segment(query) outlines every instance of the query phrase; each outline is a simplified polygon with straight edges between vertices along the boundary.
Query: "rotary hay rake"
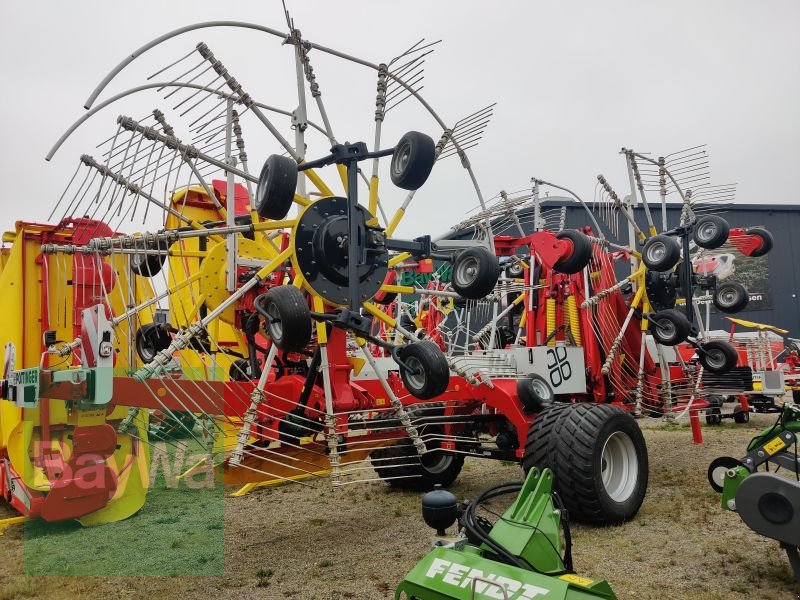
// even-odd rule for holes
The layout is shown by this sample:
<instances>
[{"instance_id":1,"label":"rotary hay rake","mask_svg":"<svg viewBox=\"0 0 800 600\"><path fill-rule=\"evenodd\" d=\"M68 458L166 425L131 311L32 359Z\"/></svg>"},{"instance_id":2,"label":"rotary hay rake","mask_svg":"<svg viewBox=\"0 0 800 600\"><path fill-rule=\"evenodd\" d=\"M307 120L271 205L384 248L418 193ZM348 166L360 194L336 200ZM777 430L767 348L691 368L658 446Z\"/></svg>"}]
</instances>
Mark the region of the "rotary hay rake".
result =
<instances>
[{"instance_id":1,"label":"rotary hay rake","mask_svg":"<svg viewBox=\"0 0 800 600\"><path fill-rule=\"evenodd\" d=\"M648 319L637 329L628 325L650 310L626 304L627 286L635 287L634 301L648 301L647 269L617 282L613 262L648 254L606 241L594 215L585 233L565 229L563 212L546 222L538 207L539 180L534 182L534 232L525 235L527 201L503 195L491 208L485 205L465 151L478 143L493 111L488 105L448 127L419 95L425 60L435 46L421 41L387 64L373 64L304 40L289 20L289 34L250 24L212 22L174 31L137 50L106 78L86 103L90 108L103 89L130 61L177 34L213 25L248 27L279 37L292 51L297 77L297 109L288 111L257 102L205 43L153 74L155 81L122 93L92 108L56 143L50 157L75 129L104 107L132 93L154 88L172 102L177 119L188 121L192 143L182 142L166 113L157 109L142 119L120 116L115 133L99 146L100 159L85 155L51 216L56 226L19 223L1 276L24 285L7 292L9 306L23 318L7 338L2 434L4 489L20 512L53 520L74 518L89 525L126 518L142 506L147 486L149 409L204 448L206 459L198 468L221 467L227 483L261 484L283 480L311 486L330 479L335 487L371 480L373 471L390 484L419 490L455 480L466 455L522 460L525 468L551 466L572 516L591 522L620 522L636 514L646 489L648 456L636 422L618 408L669 407L674 389L663 372L667 359L646 354ZM467 222L479 232L474 240L394 239L393 234L432 167L455 155L474 186L482 211ZM377 72L373 145L338 143L311 61L311 53L323 53ZM411 98L443 129L438 142L412 131L394 148L381 147L387 113ZM417 328L404 327L398 296L420 291L403 283L402 273L425 270L430 258L453 264L450 286L433 277L417 313ZM248 170L243 118L263 124L281 153L268 157L258 178ZM389 190L378 190L382 159L392 155L391 180L408 192L389 217ZM585 470L571 476L559 456L580 451L573 441L580 432L592 439ZM484 311L489 320L476 326L470 310L454 310L455 332L436 339L451 302ZM686 228L671 232L687 242L697 207L686 193ZM525 316L507 333L496 326L520 306ZM85 491L79 461L101 466ZM516 228L516 236L494 236L498 215ZM294 144L273 121L272 114L289 117ZM345 193L337 197L322 175L332 173ZM307 160L316 143L331 149L322 159ZM318 110L321 125L308 118L307 93ZM693 338L701 359L707 361L709 345ZM372 161L368 179L357 166L362 160ZM366 185L367 206L358 204L358 188ZM587 404L552 403L553 399L595 401ZM140 218L145 233L122 233L131 229ZM424 329L432 339L420 341L412 329ZM624 478L607 466L626 465ZM678 186L665 164L659 170ZM508 262L503 278L497 256Z\"/></svg>"},{"instance_id":2,"label":"rotary hay rake","mask_svg":"<svg viewBox=\"0 0 800 600\"><path fill-rule=\"evenodd\" d=\"M568 189L534 178L532 188L499 194L494 204L453 228L460 238L470 228L473 238L486 238L484 221L491 219L495 233L493 243L507 273L496 290L497 301L471 303L466 315L439 321L441 330L437 335L452 340L460 329L462 344L457 352L465 353L474 345L485 348L535 340L533 345L581 347L585 353L586 387L571 398L613 403L639 414L673 418L689 412L696 441L701 441L698 413L709 406L708 398L724 388L729 393L742 393L752 389L752 374L736 368L737 351L727 340L706 331L712 303L722 313L735 313L745 308L749 297L743 286L722 274L710 273L706 260L708 251L734 248L746 256L764 256L772 247L772 237L764 228L732 229L717 215L705 215L707 202L717 205L732 199L733 186L710 186L706 152L697 147L655 160L623 148L630 177L630 193L622 201L603 175L599 176L594 208L606 227L602 228L585 203ZM591 227L584 228L594 246L588 272L576 275L555 274L536 257L536 248L525 248L525 231L564 227L565 211L541 210L541 189L546 185L564 192L585 206ZM661 197L661 234L645 198L650 173L658 174L656 189ZM663 229L667 222L667 196L674 194L681 199L681 220L675 229ZM536 403L553 400L553 392L536 375L533 385L540 390ZM605 234L620 240L620 214L628 224L628 244L613 243ZM647 235L638 224L631 208L639 203L644 209ZM580 246L582 238L566 231L558 235L571 235ZM648 171L638 164L657 165ZM684 192L681 185L693 185ZM627 270L631 275L617 278Z\"/></svg>"}]
</instances>

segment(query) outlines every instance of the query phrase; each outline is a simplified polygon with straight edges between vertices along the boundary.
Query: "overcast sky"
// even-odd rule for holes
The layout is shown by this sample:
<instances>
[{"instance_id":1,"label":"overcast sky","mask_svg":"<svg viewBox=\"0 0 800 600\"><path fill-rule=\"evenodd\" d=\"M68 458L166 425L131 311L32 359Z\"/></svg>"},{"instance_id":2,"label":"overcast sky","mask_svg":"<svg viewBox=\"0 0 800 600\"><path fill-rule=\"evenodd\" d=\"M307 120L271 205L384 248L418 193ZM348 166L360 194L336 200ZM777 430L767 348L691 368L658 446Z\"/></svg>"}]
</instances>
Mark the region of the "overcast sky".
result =
<instances>
[{"instance_id":1,"label":"overcast sky","mask_svg":"<svg viewBox=\"0 0 800 600\"><path fill-rule=\"evenodd\" d=\"M800 1L549 1L348 1L289 1L289 9L306 39L377 62L387 61L421 38L444 40L427 62L424 96L448 123L496 100L494 119L470 157L485 197L526 187L532 175L560 183L591 199L597 173L604 173L623 192L626 171L617 151L623 146L659 154L708 143L714 183L738 182L738 202L797 203L796 174L800 160ZM45 220L73 173L79 156L115 132L117 114L143 115L154 108L169 109L169 103L151 92L123 101L99 113L69 139L50 164L43 159L50 146L81 113L88 93L123 56L159 34L189 23L213 19L252 21L286 31L280 1L112 1L4 2L0 52L3 58L4 91L0 96L1 174L6 189L0 198L0 227L10 229L16 219ZM145 77L205 41L258 101L293 110L295 99L291 50L265 34L229 29L188 33L139 59L112 83L100 99L143 82ZM339 139L371 141L375 91L375 73L314 52L311 57ZM401 234L439 233L477 203L465 174L453 158L434 173L413 204ZM386 144L392 143L404 130L417 129L437 138L441 131L420 108L407 101L387 117ZM245 123L253 171L277 145L254 119ZM383 188L389 210L402 201L402 194ZM325 144L310 150L319 156Z\"/></svg>"}]
</instances>

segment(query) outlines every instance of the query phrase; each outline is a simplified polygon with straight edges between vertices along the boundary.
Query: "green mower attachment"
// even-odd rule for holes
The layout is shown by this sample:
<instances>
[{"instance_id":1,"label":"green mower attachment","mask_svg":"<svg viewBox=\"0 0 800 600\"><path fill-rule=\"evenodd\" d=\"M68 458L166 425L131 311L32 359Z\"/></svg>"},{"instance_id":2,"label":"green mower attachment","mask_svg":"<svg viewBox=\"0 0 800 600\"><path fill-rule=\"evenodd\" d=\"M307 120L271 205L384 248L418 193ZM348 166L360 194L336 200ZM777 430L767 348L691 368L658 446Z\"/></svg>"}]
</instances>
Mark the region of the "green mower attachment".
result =
<instances>
[{"instance_id":1,"label":"green mower attachment","mask_svg":"<svg viewBox=\"0 0 800 600\"><path fill-rule=\"evenodd\" d=\"M800 583L800 491L800 462L797 449L797 435L800 431L800 407L787 403L775 424L756 435L748 445L747 454L740 459L729 457L719 457L712 462L708 470L708 478L712 487L721 494L721 505L723 509L737 512L744 522L758 534L777 540L786 552L796 580ZM793 478L785 477L769 471L770 464L778 467ZM766 467L766 471L757 471L762 464Z\"/></svg>"},{"instance_id":2,"label":"green mower attachment","mask_svg":"<svg viewBox=\"0 0 800 600\"><path fill-rule=\"evenodd\" d=\"M396 590L395 599L441 600L472 599L513 600L545 599L549 600L616 599L607 581L579 577L572 572L571 539L566 512L553 491L553 474L548 468L541 471L532 467L523 484L513 483L487 489L475 500L458 507L454 495L439 488L423 496L422 511L425 522L437 531L433 550L412 569ZM517 498L494 525L474 513L477 507L493 498L518 491ZM458 520L458 535L447 536L445 530ZM564 539L563 554L561 538L562 530Z\"/></svg>"}]
</instances>

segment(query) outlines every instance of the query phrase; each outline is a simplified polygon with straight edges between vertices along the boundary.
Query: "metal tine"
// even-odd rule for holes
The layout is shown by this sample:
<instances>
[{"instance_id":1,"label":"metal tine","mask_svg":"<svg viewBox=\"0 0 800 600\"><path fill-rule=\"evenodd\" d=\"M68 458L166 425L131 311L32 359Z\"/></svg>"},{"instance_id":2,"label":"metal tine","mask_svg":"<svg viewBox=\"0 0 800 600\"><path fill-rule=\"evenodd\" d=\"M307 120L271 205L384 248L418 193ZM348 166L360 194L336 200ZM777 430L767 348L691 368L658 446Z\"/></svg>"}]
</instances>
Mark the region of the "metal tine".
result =
<instances>
[{"instance_id":1,"label":"metal tine","mask_svg":"<svg viewBox=\"0 0 800 600\"><path fill-rule=\"evenodd\" d=\"M189 53L166 66L146 78L147 82L151 80L155 77L175 66L181 62L191 57L194 52L193 48Z\"/></svg>"},{"instance_id":2,"label":"metal tine","mask_svg":"<svg viewBox=\"0 0 800 600\"><path fill-rule=\"evenodd\" d=\"M454 130L452 137L457 141L469 136L471 134L475 132L482 133L488 125L490 118L485 119L487 120L482 121L470 126L465 129Z\"/></svg>"},{"instance_id":3,"label":"metal tine","mask_svg":"<svg viewBox=\"0 0 800 600\"><path fill-rule=\"evenodd\" d=\"M466 144L470 143L476 138L480 140L484 132L482 129L480 129L464 135L459 137L454 138L458 145L462 147Z\"/></svg>"},{"instance_id":4,"label":"metal tine","mask_svg":"<svg viewBox=\"0 0 800 600\"><path fill-rule=\"evenodd\" d=\"M467 123L475 118L480 118L477 116L486 111L493 111L493 107L496 106L496 102L495 102L480 109L464 117L455 123L453 128L454 130Z\"/></svg>"},{"instance_id":5,"label":"metal tine","mask_svg":"<svg viewBox=\"0 0 800 600\"><path fill-rule=\"evenodd\" d=\"M169 84L182 83L192 83L207 72L208 72L208 68L204 69L187 81L182 81L182 78L185 77L203 65L205 61L201 61L189 70L168 82ZM165 95L165 99L169 98L177 93L183 88L175 87L176 88ZM155 91L159 92L163 91L168 86L162 86Z\"/></svg>"},{"instance_id":6,"label":"metal tine","mask_svg":"<svg viewBox=\"0 0 800 600\"><path fill-rule=\"evenodd\" d=\"M75 180L81 168L81 163L79 162L77 167L75 171L51 212L47 220L50 221L68 192ZM89 174L87 172L87 176L84 181L80 185L76 194L79 193L83 185ZM72 202L71 200L70 204L71 206Z\"/></svg>"},{"instance_id":7,"label":"metal tine","mask_svg":"<svg viewBox=\"0 0 800 600\"><path fill-rule=\"evenodd\" d=\"M669 160L665 160L665 164L669 167L685 163L685 162L706 160L708 159L708 154L707 150L703 150L698 152L694 152L687 154L678 155Z\"/></svg>"},{"instance_id":8,"label":"metal tine","mask_svg":"<svg viewBox=\"0 0 800 600\"><path fill-rule=\"evenodd\" d=\"M455 148L449 152L438 157L437 161L445 159L460 153ZM478 145L478 142L474 142L476 143L466 146L462 146L461 149L463 151L473 148Z\"/></svg>"},{"instance_id":9,"label":"metal tine","mask_svg":"<svg viewBox=\"0 0 800 600\"><path fill-rule=\"evenodd\" d=\"M426 53L416 57L400 66L396 69L390 72L394 77L403 78L408 71L417 67L423 67L425 57L433 51L430 51ZM387 83L387 87L391 85L399 85L395 79L390 78L389 82Z\"/></svg>"},{"instance_id":10,"label":"metal tine","mask_svg":"<svg viewBox=\"0 0 800 600\"><path fill-rule=\"evenodd\" d=\"M102 146L116 139L117 135L115 135L117 134L113 135L101 142L96 145L95 148L98 149ZM149 113L145 115L140 119L141 122L145 122L148 118L152 116L151 113Z\"/></svg>"},{"instance_id":11,"label":"metal tine","mask_svg":"<svg viewBox=\"0 0 800 600\"><path fill-rule=\"evenodd\" d=\"M204 102L221 90L226 85L224 81L212 92L207 93L196 103L181 113L179 117L183 117L193 110L200 106ZM195 125L215 110L221 105L227 102L227 98L222 97L221 100L210 109L204 113L190 124L190 128ZM216 78L213 83L219 80Z\"/></svg>"},{"instance_id":12,"label":"metal tine","mask_svg":"<svg viewBox=\"0 0 800 600\"><path fill-rule=\"evenodd\" d=\"M466 128L468 128L481 121L492 119L495 103L471 115L466 118L462 119L455 124L452 130L455 131L462 131Z\"/></svg>"},{"instance_id":13,"label":"metal tine","mask_svg":"<svg viewBox=\"0 0 800 600\"><path fill-rule=\"evenodd\" d=\"M413 91L418 93L421 88L414 88L424 80L424 73L420 73L416 78L406 82L411 89L404 87L399 87L386 95L386 100L387 104L391 101L405 94L411 95Z\"/></svg>"},{"instance_id":14,"label":"metal tine","mask_svg":"<svg viewBox=\"0 0 800 600\"><path fill-rule=\"evenodd\" d=\"M707 144L701 144L696 146L683 149L664 156L665 159L674 156L702 148L706 148Z\"/></svg>"},{"instance_id":15,"label":"metal tine","mask_svg":"<svg viewBox=\"0 0 800 600\"><path fill-rule=\"evenodd\" d=\"M482 139L482 135L478 137L464 142L459 142L459 146L463 152L468 149L473 148L478 145L479 141ZM458 154L458 150L454 147L443 154L436 160L442 160Z\"/></svg>"},{"instance_id":16,"label":"metal tine","mask_svg":"<svg viewBox=\"0 0 800 600\"><path fill-rule=\"evenodd\" d=\"M425 40L425 38L422 38L405 51L399 55L395 57L389 62L387 66L390 66L399 60L416 52L419 52L436 45L440 43L443 40L438 40L421 46Z\"/></svg>"},{"instance_id":17,"label":"metal tine","mask_svg":"<svg viewBox=\"0 0 800 600\"><path fill-rule=\"evenodd\" d=\"M399 105L413 95L411 90L409 93L401 98L400 100L385 109L385 113L388 113L392 109ZM413 90L413 93L419 93L426 86L421 86L418 88Z\"/></svg>"}]
</instances>

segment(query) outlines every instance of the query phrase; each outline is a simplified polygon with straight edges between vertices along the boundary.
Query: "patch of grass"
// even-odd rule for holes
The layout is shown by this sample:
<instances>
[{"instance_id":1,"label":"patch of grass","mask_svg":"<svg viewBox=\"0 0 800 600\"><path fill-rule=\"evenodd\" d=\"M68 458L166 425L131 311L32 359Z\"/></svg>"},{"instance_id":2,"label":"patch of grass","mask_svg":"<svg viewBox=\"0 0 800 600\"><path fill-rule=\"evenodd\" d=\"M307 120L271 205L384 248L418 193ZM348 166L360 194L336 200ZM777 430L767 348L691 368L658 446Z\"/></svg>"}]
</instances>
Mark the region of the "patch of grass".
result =
<instances>
[{"instance_id":1,"label":"patch of grass","mask_svg":"<svg viewBox=\"0 0 800 600\"><path fill-rule=\"evenodd\" d=\"M176 515L168 515L159 517L154 520L154 523L159 524L172 524L176 523L180 521L180 517Z\"/></svg>"},{"instance_id":2,"label":"patch of grass","mask_svg":"<svg viewBox=\"0 0 800 600\"><path fill-rule=\"evenodd\" d=\"M324 568L331 567L333 564L332 560L324 559L320 560L317 564L318 567Z\"/></svg>"},{"instance_id":3,"label":"patch of grass","mask_svg":"<svg viewBox=\"0 0 800 600\"><path fill-rule=\"evenodd\" d=\"M210 488L189 489L185 487L166 488L163 477L159 477L149 491L144 506L138 513L127 519L94 527L83 527L76 521L49 523L39 520L28 520L24 526L24 571L25 575L88 576L216 576L224 574L224 524L223 489L221 485Z\"/></svg>"},{"instance_id":4,"label":"patch of grass","mask_svg":"<svg viewBox=\"0 0 800 600\"><path fill-rule=\"evenodd\" d=\"M270 580L274 573L272 569L266 568L260 568L256 574L257 580L256 587L266 587L270 585Z\"/></svg>"}]
</instances>

